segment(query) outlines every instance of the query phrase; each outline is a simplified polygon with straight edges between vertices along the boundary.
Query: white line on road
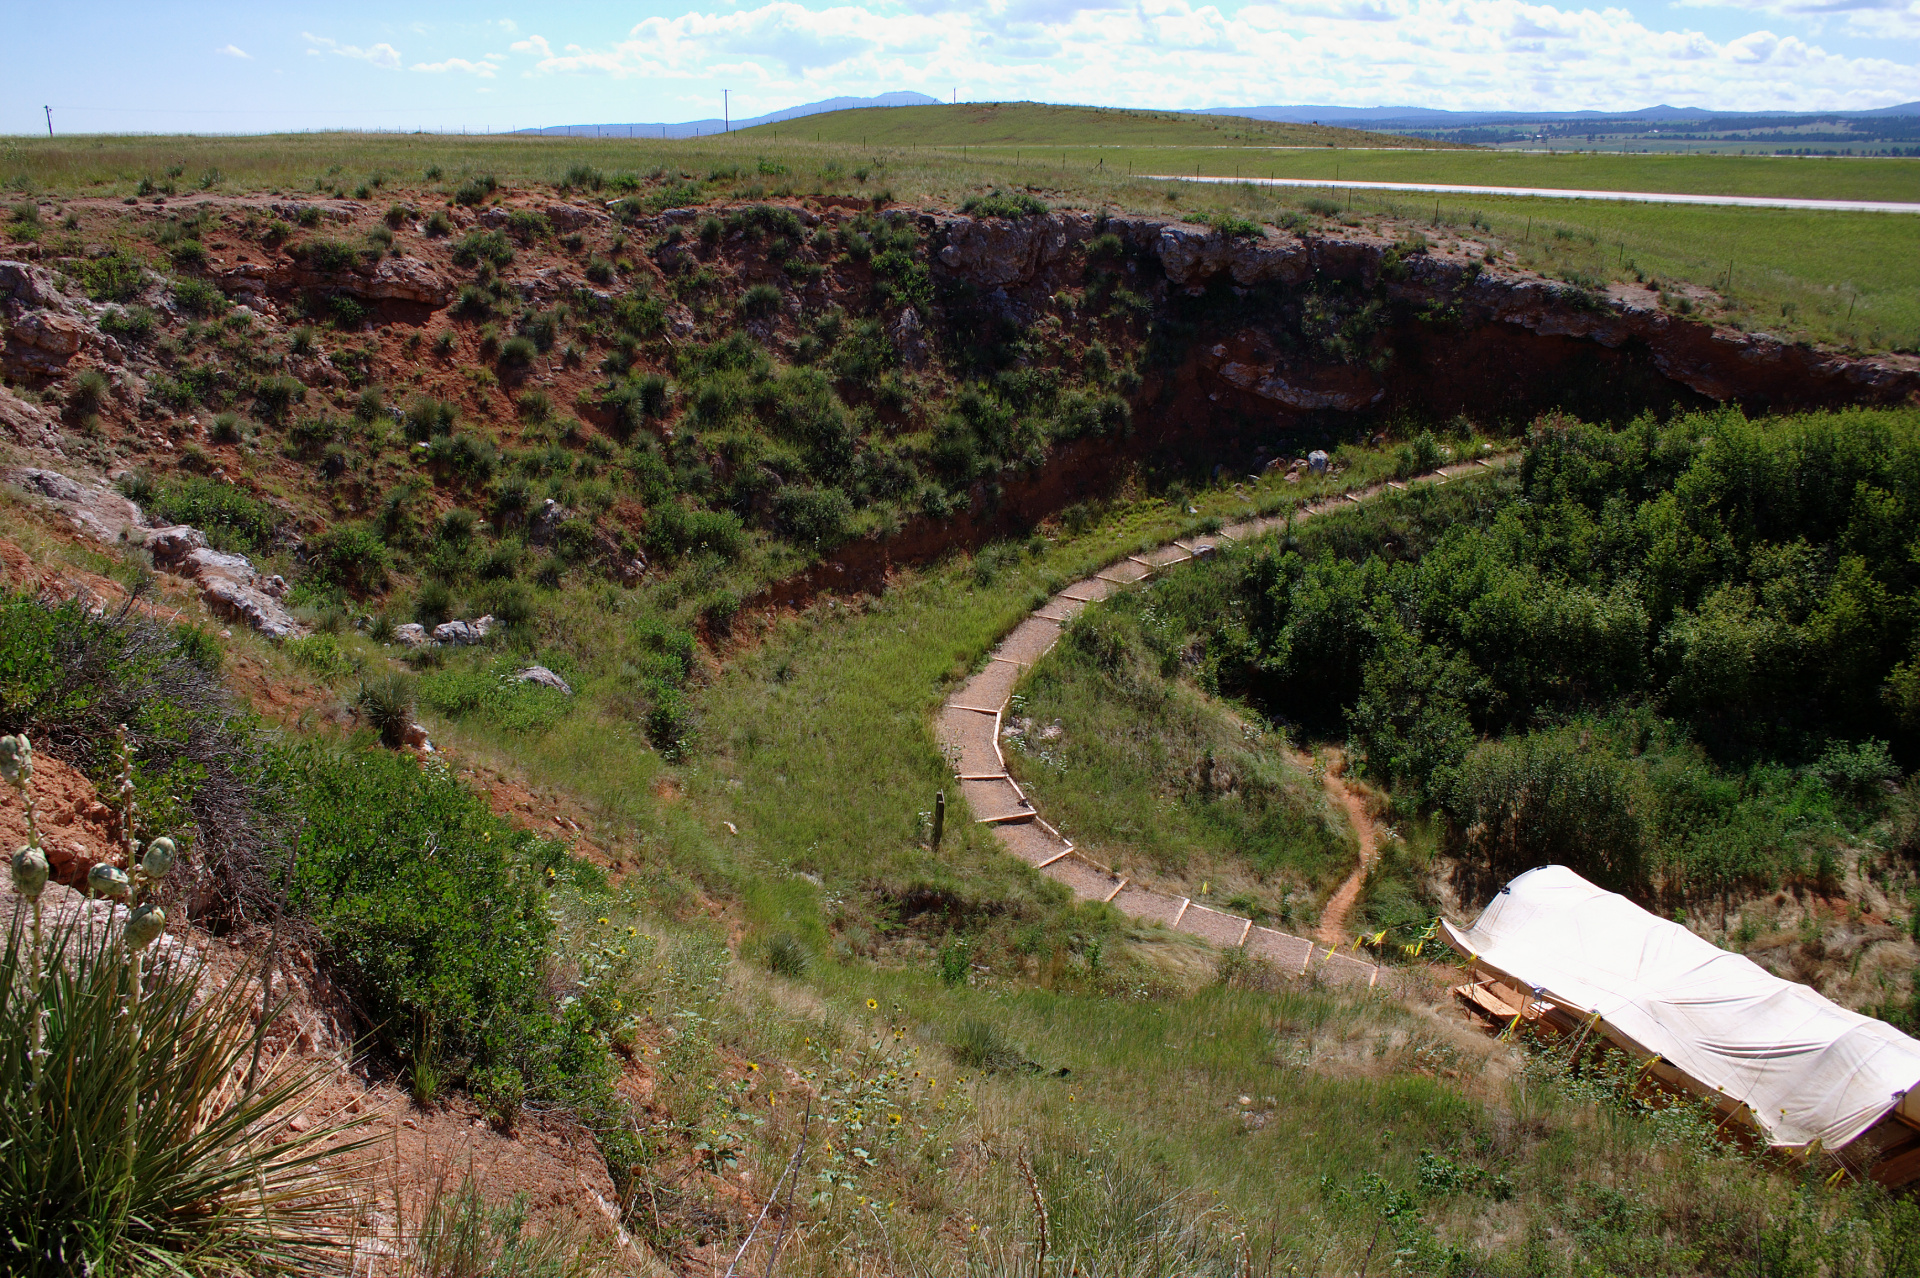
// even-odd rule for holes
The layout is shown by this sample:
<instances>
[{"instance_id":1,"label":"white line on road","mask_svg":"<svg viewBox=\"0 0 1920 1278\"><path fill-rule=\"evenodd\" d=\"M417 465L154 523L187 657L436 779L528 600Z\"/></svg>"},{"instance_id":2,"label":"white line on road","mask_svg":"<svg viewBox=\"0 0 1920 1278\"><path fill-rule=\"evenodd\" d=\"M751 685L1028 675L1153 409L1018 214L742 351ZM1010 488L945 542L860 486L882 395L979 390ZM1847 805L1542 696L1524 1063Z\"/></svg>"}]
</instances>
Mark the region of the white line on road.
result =
<instances>
[{"instance_id":1,"label":"white line on road","mask_svg":"<svg viewBox=\"0 0 1920 1278\"><path fill-rule=\"evenodd\" d=\"M1920 214L1920 203L1672 193L1362 181L1330 181L1322 179L1193 176L1148 174L1140 176L1153 180L1314 188L1351 189L1450 194L1468 194L1563 199L1792 209L1810 211L1841 211Z\"/></svg>"}]
</instances>

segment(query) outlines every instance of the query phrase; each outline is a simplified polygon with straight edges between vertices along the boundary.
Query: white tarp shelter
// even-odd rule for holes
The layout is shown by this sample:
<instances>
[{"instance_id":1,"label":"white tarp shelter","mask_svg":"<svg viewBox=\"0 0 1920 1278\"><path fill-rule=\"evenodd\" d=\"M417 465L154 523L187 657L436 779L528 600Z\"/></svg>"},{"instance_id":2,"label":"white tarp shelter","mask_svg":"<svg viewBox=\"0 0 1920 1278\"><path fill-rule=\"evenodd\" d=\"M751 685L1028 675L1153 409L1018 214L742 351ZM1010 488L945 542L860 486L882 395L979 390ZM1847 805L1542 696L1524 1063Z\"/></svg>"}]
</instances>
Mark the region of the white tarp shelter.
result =
<instances>
[{"instance_id":1,"label":"white tarp shelter","mask_svg":"<svg viewBox=\"0 0 1920 1278\"><path fill-rule=\"evenodd\" d=\"M1905 1120L1920 1122L1920 1095L1903 1104L1920 1082L1920 1043L1884 1023L1840 1007L1810 988L1772 975L1747 958L1726 951L1557 865L1522 873L1503 888L1469 931L1443 923L1448 943L1483 966L1511 977L1517 988L1586 1016L1598 1013L1609 1036L1631 1049L1657 1056L1693 1080L1745 1105L1773 1146L1798 1148L1818 1140L1829 1151L1846 1146L1897 1108Z\"/></svg>"}]
</instances>

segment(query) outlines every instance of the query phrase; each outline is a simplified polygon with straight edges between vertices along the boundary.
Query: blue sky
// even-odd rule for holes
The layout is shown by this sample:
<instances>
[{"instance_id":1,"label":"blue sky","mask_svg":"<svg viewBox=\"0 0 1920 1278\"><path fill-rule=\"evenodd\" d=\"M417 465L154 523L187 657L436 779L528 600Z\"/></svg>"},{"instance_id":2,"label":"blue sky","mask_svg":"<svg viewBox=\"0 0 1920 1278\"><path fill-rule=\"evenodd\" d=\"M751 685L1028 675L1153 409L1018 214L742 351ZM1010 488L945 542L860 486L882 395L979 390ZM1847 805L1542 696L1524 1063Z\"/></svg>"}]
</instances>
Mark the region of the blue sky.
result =
<instances>
[{"instance_id":1,"label":"blue sky","mask_svg":"<svg viewBox=\"0 0 1920 1278\"><path fill-rule=\"evenodd\" d=\"M908 89L964 100L1024 99L1148 107L1318 103L1486 109L1627 109L1661 102L1735 109L1869 108L1920 99L1920 0L1648 0L1600 6L1515 0L1301 0L1208 4L1179 0L987 0L866 0L820 4L773 0L520 6L349 0L325 5L7 2L8 74L0 85L0 133L43 132L49 104L57 131L232 131L340 127L500 130L547 124L688 119L719 114L722 88L731 89L736 118L830 96Z\"/></svg>"}]
</instances>

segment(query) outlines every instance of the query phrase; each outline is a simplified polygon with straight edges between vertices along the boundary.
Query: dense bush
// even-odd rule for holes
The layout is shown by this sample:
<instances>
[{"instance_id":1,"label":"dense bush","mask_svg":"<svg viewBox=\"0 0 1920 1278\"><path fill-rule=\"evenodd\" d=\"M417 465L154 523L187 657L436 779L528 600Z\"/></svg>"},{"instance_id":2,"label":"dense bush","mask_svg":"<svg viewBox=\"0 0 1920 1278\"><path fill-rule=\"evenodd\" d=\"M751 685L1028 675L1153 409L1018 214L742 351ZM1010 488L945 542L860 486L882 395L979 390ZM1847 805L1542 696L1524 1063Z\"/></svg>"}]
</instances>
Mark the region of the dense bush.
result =
<instances>
[{"instance_id":1,"label":"dense bush","mask_svg":"<svg viewBox=\"0 0 1920 1278\"><path fill-rule=\"evenodd\" d=\"M203 531L216 549L256 554L273 546L280 520L278 511L234 484L218 482L201 476L190 476L159 486L145 502L151 515L167 523L191 525Z\"/></svg>"},{"instance_id":2,"label":"dense bush","mask_svg":"<svg viewBox=\"0 0 1920 1278\"><path fill-rule=\"evenodd\" d=\"M383 590L392 566L392 556L377 530L365 524L355 523L338 526L307 541L303 548L307 577L323 585L359 592Z\"/></svg>"},{"instance_id":3,"label":"dense bush","mask_svg":"<svg viewBox=\"0 0 1920 1278\"><path fill-rule=\"evenodd\" d=\"M996 190L983 195L968 198L961 206L961 212L969 216L982 217L1013 218L1048 213L1048 204L1025 192L1001 192Z\"/></svg>"},{"instance_id":4,"label":"dense bush","mask_svg":"<svg viewBox=\"0 0 1920 1278\"><path fill-rule=\"evenodd\" d=\"M334 750L312 746L287 752L281 760L289 790L299 796L301 814L295 899L320 931L331 959L375 1039L401 1064L417 1097L428 1101L464 1076L510 1068L524 1078L529 1096L564 1095L574 1074L599 1075L606 1055L582 1023L552 1005L545 986L544 964L553 927L544 892L549 870L576 873L561 849L494 817L484 802L445 768L383 751Z\"/></svg>"}]
</instances>

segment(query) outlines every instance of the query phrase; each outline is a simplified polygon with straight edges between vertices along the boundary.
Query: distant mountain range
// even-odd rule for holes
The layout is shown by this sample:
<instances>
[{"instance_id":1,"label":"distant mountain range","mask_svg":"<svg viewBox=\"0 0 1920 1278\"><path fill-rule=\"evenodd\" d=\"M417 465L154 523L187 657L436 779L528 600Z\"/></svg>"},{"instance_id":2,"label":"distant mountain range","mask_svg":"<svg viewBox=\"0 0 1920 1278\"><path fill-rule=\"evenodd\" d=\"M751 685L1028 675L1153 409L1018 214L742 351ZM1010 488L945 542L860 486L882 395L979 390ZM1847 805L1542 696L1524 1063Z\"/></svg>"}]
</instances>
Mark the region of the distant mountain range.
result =
<instances>
[{"instance_id":1,"label":"distant mountain range","mask_svg":"<svg viewBox=\"0 0 1920 1278\"><path fill-rule=\"evenodd\" d=\"M1400 106L1362 108L1316 105L1203 108L1190 113L1234 116L1286 123L1316 123L1408 129L1456 128L1534 123L1622 124L1626 123L1717 122L1738 119L1863 119L1920 115L1920 101L1873 110L1852 112L1758 111L1729 112L1700 108L1680 108L1664 104L1630 112L1467 112Z\"/></svg>"},{"instance_id":2,"label":"distant mountain range","mask_svg":"<svg viewBox=\"0 0 1920 1278\"><path fill-rule=\"evenodd\" d=\"M1395 132L1517 128L1523 126L1583 126L1617 131L1638 125L1691 124L1719 129L1735 124L1752 129L1760 122L1809 122L1823 120L1887 121L1890 117L1920 117L1920 101L1875 110L1851 112L1731 112L1660 105L1633 112L1471 112L1400 106L1360 108L1325 105L1291 105L1202 108L1182 113L1234 116L1277 122L1333 124ZM548 136L692 138L830 112L885 107L940 105L940 100L918 92L898 91L871 97L836 97L757 116L728 121L718 118L676 122L584 124L552 126L519 130L521 134Z\"/></svg>"},{"instance_id":3,"label":"distant mountain range","mask_svg":"<svg viewBox=\"0 0 1920 1278\"><path fill-rule=\"evenodd\" d=\"M720 117L675 123L660 122L553 126L520 130L524 134L547 136L690 138L720 133L726 128L743 129L824 113L855 109L909 106L939 105L938 99L917 92L895 91L872 97L837 97L758 116L727 121Z\"/></svg>"}]
</instances>

